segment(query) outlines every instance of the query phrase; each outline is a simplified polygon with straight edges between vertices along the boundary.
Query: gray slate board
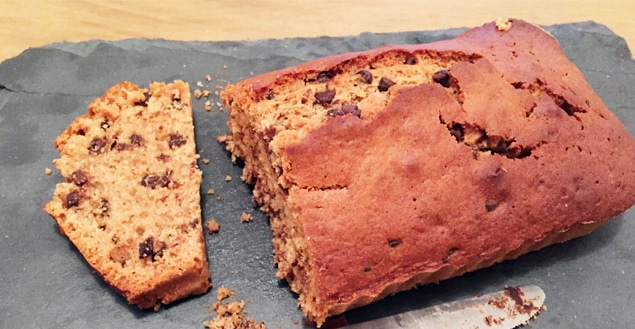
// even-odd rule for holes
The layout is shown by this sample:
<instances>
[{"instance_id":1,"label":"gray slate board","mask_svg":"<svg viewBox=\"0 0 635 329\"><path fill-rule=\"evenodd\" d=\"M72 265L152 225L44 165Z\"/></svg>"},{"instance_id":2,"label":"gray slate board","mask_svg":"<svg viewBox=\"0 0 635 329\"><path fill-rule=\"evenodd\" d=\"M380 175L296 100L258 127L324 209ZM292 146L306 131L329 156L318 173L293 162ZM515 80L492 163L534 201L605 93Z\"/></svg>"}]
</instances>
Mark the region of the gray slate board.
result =
<instances>
[{"instance_id":1,"label":"gray slate board","mask_svg":"<svg viewBox=\"0 0 635 329\"><path fill-rule=\"evenodd\" d=\"M58 155L51 142L77 116L84 113L89 102L100 95L110 86L126 79L145 87L149 81L186 80L194 88L199 80L211 89L256 74L293 65L325 55L372 48L389 43L419 43L451 38L464 29L380 34L365 33L357 36L283 39L279 40L211 42L185 42L139 39L114 42L100 41L55 44L27 51L0 64L0 297L0 328L203 328L202 322L211 318L205 306L214 302L217 287L234 287L238 298L247 300L248 316L265 321L269 328L306 328L296 298L284 281L276 280L270 241L271 234L266 217L253 205L249 187L240 181L241 167L231 163L229 156L215 140L216 135L227 133L226 114L215 107L210 113L204 110L204 99L193 101L199 155L212 161L209 165L199 164L205 175L201 191L204 221L213 217L222 224L220 234L206 236L214 288L206 295L187 299L156 312L139 310L129 305L94 274L78 252L59 231L55 222L40 209L51 197L55 184L63 179L59 174L45 175L44 171ZM538 284L546 291L548 309L527 328L630 328L635 322L635 313L630 309L635 303L635 222L630 211L617 217L591 235L558 245L457 278L405 292L345 314L350 322L358 322L501 289L507 285ZM571 60L576 63L605 102L634 133L635 125L635 63L625 42L602 25L586 22L545 27L558 38ZM254 222L241 224L239 218L243 211L253 214ZM205 192L211 187L217 194L209 197ZM203 79L209 73L213 79L209 84ZM230 182L224 181L227 174L235 178Z\"/></svg>"}]
</instances>

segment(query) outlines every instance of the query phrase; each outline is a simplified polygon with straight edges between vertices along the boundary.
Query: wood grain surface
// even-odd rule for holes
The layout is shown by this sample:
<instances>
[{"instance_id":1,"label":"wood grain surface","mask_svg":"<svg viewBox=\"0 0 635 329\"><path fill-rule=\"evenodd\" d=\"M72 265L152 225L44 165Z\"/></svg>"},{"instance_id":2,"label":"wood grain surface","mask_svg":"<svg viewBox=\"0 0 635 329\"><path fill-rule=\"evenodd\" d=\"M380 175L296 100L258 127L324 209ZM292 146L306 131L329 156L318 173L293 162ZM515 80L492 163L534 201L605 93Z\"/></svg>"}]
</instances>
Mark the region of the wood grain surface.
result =
<instances>
[{"instance_id":1,"label":"wood grain surface","mask_svg":"<svg viewBox=\"0 0 635 329\"><path fill-rule=\"evenodd\" d=\"M635 1L629 0L561 0L496 1L492 0L469 1L447 0L443 1L417 0L388 1L372 0L335 0L313 1L264 0L258 1L203 0L187 1L166 0L114 1L80 0L1 0L0 5L0 61L17 55L28 48L64 41L74 42L95 39L158 38L189 41L248 40L291 37L340 36L357 34L363 32L392 32L477 26L500 17L518 17L534 23L547 25L591 20L605 25L626 40L631 48L635 43Z\"/></svg>"}]
</instances>

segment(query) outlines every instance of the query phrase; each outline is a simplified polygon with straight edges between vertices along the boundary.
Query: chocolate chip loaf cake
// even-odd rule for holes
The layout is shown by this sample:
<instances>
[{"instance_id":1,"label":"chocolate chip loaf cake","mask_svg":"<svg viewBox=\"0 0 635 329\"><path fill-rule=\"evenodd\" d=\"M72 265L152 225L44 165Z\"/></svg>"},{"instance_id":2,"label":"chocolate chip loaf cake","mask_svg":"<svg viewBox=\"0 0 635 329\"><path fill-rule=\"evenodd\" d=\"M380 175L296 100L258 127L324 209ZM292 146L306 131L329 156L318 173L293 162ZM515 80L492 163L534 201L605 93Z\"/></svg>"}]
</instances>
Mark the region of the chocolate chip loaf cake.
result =
<instances>
[{"instance_id":1,"label":"chocolate chip loaf cake","mask_svg":"<svg viewBox=\"0 0 635 329\"><path fill-rule=\"evenodd\" d=\"M555 38L540 28L520 20L507 20L470 29L453 39L428 44L387 46L377 49L323 58L294 67L261 75L227 86L221 97L230 113L227 146L234 156L244 160L243 180L254 185L253 197L270 217L278 276L287 280L298 295L301 308L319 326L328 317L412 287L461 275L544 247L590 233L606 221L628 209L635 201L635 141L617 117L607 108L575 65L568 60Z\"/></svg>"},{"instance_id":2,"label":"chocolate chip loaf cake","mask_svg":"<svg viewBox=\"0 0 635 329\"><path fill-rule=\"evenodd\" d=\"M199 190L202 178L197 162L189 87L181 80L169 84L151 83L148 89L141 89L132 83L124 82L112 87L101 97L89 104L88 113L78 117L54 142L62 157L53 161L66 181L57 185L52 199L44 208L57 222L62 233L67 236L97 273L132 304L157 310L160 306L190 295L205 293L211 285L202 227Z\"/></svg>"}]
</instances>

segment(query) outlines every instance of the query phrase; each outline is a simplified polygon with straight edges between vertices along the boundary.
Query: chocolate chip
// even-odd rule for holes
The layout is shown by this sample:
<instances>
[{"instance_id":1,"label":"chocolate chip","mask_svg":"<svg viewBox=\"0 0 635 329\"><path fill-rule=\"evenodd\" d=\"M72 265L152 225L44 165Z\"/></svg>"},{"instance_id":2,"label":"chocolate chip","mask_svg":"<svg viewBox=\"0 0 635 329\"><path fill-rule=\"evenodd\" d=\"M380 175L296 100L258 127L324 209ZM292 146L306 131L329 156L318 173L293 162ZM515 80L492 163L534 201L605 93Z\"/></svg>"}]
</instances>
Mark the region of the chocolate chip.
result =
<instances>
[{"instance_id":1,"label":"chocolate chip","mask_svg":"<svg viewBox=\"0 0 635 329\"><path fill-rule=\"evenodd\" d=\"M271 100L275 99L275 95L273 91L271 91L267 94L266 98L267 100Z\"/></svg>"},{"instance_id":2,"label":"chocolate chip","mask_svg":"<svg viewBox=\"0 0 635 329\"><path fill-rule=\"evenodd\" d=\"M183 145L187 142L186 138L181 135L177 133L175 133L169 135L169 140L168 144L171 150L172 149L179 147Z\"/></svg>"},{"instance_id":3,"label":"chocolate chip","mask_svg":"<svg viewBox=\"0 0 635 329\"><path fill-rule=\"evenodd\" d=\"M111 149L113 149L117 151L122 151L131 150L134 146L131 144L123 143L119 143L116 141L114 141L112 145L111 143Z\"/></svg>"},{"instance_id":4,"label":"chocolate chip","mask_svg":"<svg viewBox=\"0 0 635 329\"><path fill-rule=\"evenodd\" d=\"M371 84L373 80L373 77L371 72L367 70L363 70L356 73L359 75L360 75L360 77L363 82L367 84Z\"/></svg>"},{"instance_id":5,"label":"chocolate chip","mask_svg":"<svg viewBox=\"0 0 635 329\"><path fill-rule=\"evenodd\" d=\"M109 122L106 120L104 120L100 125L103 130L108 130L106 129L110 128L110 126Z\"/></svg>"},{"instance_id":6,"label":"chocolate chip","mask_svg":"<svg viewBox=\"0 0 635 329\"><path fill-rule=\"evenodd\" d=\"M392 239L388 239L388 243L389 247L394 248L402 244L402 240L397 238L390 238Z\"/></svg>"},{"instance_id":7,"label":"chocolate chip","mask_svg":"<svg viewBox=\"0 0 635 329\"><path fill-rule=\"evenodd\" d=\"M343 105L342 105L341 109L344 114L352 114L358 117L361 117L361 111L358 107L357 105L349 104L345 104Z\"/></svg>"},{"instance_id":8,"label":"chocolate chip","mask_svg":"<svg viewBox=\"0 0 635 329\"><path fill-rule=\"evenodd\" d=\"M195 219L193 220L189 223L190 228L191 227L192 228L196 228L198 226L199 220L197 219Z\"/></svg>"},{"instance_id":9,"label":"chocolate chip","mask_svg":"<svg viewBox=\"0 0 635 329\"><path fill-rule=\"evenodd\" d=\"M418 59L412 54L408 54L405 59L404 62L404 64L409 65L414 65L418 63Z\"/></svg>"},{"instance_id":10,"label":"chocolate chip","mask_svg":"<svg viewBox=\"0 0 635 329\"><path fill-rule=\"evenodd\" d=\"M448 72L448 70L441 70L434 73L432 78L435 83L439 83L442 86L446 88L450 87L450 76Z\"/></svg>"},{"instance_id":11,"label":"chocolate chip","mask_svg":"<svg viewBox=\"0 0 635 329\"><path fill-rule=\"evenodd\" d=\"M66 200L65 208L70 208L79 205L80 202L82 197L80 191L78 190L74 190L67 195Z\"/></svg>"},{"instance_id":12,"label":"chocolate chip","mask_svg":"<svg viewBox=\"0 0 635 329\"><path fill-rule=\"evenodd\" d=\"M170 159L170 156L163 153L161 153L157 158L159 161L166 162Z\"/></svg>"},{"instance_id":13,"label":"chocolate chip","mask_svg":"<svg viewBox=\"0 0 635 329\"><path fill-rule=\"evenodd\" d=\"M392 81L392 80L386 77L382 77L379 82L378 86L378 90L381 92L385 92L386 91L392 86L396 83Z\"/></svg>"},{"instance_id":14,"label":"chocolate chip","mask_svg":"<svg viewBox=\"0 0 635 329\"><path fill-rule=\"evenodd\" d=\"M486 199L485 206L487 211L490 212L497 208L499 204L499 202L495 200L488 199L487 201Z\"/></svg>"},{"instance_id":15,"label":"chocolate chip","mask_svg":"<svg viewBox=\"0 0 635 329\"><path fill-rule=\"evenodd\" d=\"M138 146L141 146L144 142L144 141L143 137L137 134L133 134L130 136L130 140L131 144Z\"/></svg>"},{"instance_id":16,"label":"chocolate chip","mask_svg":"<svg viewBox=\"0 0 635 329\"><path fill-rule=\"evenodd\" d=\"M140 106L147 107L149 99L151 95L149 92L145 92L144 94L145 98L144 100L135 102L134 105L136 106Z\"/></svg>"},{"instance_id":17,"label":"chocolate chip","mask_svg":"<svg viewBox=\"0 0 635 329\"><path fill-rule=\"evenodd\" d=\"M341 108L337 108L339 109L332 109L328 111L327 111L326 115L330 117L341 116L345 115Z\"/></svg>"},{"instance_id":18,"label":"chocolate chip","mask_svg":"<svg viewBox=\"0 0 635 329\"><path fill-rule=\"evenodd\" d=\"M143 177L141 181L141 185L149 188L154 189L158 187L168 187L170 183L170 178L171 174L172 173L168 172L165 174L160 176L155 174L148 174Z\"/></svg>"},{"instance_id":19,"label":"chocolate chip","mask_svg":"<svg viewBox=\"0 0 635 329\"><path fill-rule=\"evenodd\" d=\"M78 134L76 135L85 136L85 131L83 129L79 129L76 133Z\"/></svg>"},{"instance_id":20,"label":"chocolate chip","mask_svg":"<svg viewBox=\"0 0 635 329\"><path fill-rule=\"evenodd\" d=\"M102 199L101 201L100 208L102 211L102 215L107 215L109 210L110 205L108 200L106 199Z\"/></svg>"},{"instance_id":21,"label":"chocolate chip","mask_svg":"<svg viewBox=\"0 0 635 329\"><path fill-rule=\"evenodd\" d=\"M333 88L332 90L327 90L315 93L315 97L317 101L320 105L325 106L329 105L333 100L336 94L336 92Z\"/></svg>"},{"instance_id":22,"label":"chocolate chip","mask_svg":"<svg viewBox=\"0 0 635 329\"><path fill-rule=\"evenodd\" d=\"M89 152L92 154L99 154L103 153L103 150L106 145L106 140L103 138L94 138L91 142L88 148Z\"/></svg>"},{"instance_id":23,"label":"chocolate chip","mask_svg":"<svg viewBox=\"0 0 635 329\"><path fill-rule=\"evenodd\" d=\"M139 258L142 259L149 257L152 257L154 252L154 239L153 237L149 237L144 241L140 243L139 244Z\"/></svg>"},{"instance_id":24,"label":"chocolate chip","mask_svg":"<svg viewBox=\"0 0 635 329\"><path fill-rule=\"evenodd\" d=\"M449 129L452 136L459 142L463 141L464 137L464 126L458 123L454 123Z\"/></svg>"},{"instance_id":25,"label":"chocolate chip","mask_svg":"<svg viewBox=\"0 0 635 329\"><path fill-rule=\"evenodd\" d=\"M338 73L334 70L329 70L327 71L323 71L319 73L318 72L317 79L316 79L318 83L324 83L329 81Z\"/></svg>"},{"instance_id":26,"label":"chocolate chip","mask_svg":"<svg viewBox=\"0 0 635 329\"><path fill-rule=\"evenodd\" d=\"M152 237L148 237L147 239L139 244L139 258L142 259L150 257L153 262L156 260L156 257L163 257L164 251L167 247L166 243L162 241L157 241Z\"/></svg>"},{"instance_id":27,"label":"chocolate chip","mask_svg":"<svg viewBox=\"0 0 635 329\"><path fill-rule=\"evenodd\" d=\"M343 104L341 108L333 109L327 111L326 115L330 117L341 116L343 116L347 114L352 114L360 118L361 118L361 111L358 107L357 105L349 104Z\"/></svg>"},{"instance_id":28,"label":"chocolate chip","mask_svg":"<svg viewBox=\"0 0 635 329\"><path fill-rule=\"evenodd\" d=\"M83 171L79 170L75 171L71 174L71 179L74 184L78 186L82 186L90 181L89 180L89 179Z\"/></svg>"}]
</instances>

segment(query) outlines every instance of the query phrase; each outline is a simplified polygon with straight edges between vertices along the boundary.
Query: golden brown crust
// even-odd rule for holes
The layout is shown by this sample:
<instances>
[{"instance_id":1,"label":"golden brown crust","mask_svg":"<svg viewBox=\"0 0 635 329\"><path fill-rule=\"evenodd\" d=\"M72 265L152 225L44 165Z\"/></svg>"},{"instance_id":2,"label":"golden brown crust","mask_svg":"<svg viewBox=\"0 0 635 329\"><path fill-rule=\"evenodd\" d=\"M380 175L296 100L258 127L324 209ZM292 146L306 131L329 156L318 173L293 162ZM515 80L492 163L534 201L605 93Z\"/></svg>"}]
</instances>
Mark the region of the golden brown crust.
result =
<instances>
[{"instance_id":1,"label":"golden brown crust","mask_svg":"<svg viewBox=\"0 0 635 329\"><path fill-rule=\"evenodd\" d=\"M60 231L67 236L97 273L131 303L143 308L155 308L192 294L204 294L211 285L201 219L199 188L202 178L196 162L198 157L195 147L189 89L186 83L176 81L170 84L152 83L148 89L142 89L131 83L124 82L114 86L89 105L88 113L78 116L54 142L62 157L53 162L65 178L65 182L58 184L52 199L44 208L58 223Z\"/></svg>"},{"instance_id":2,"label":"golden brown crust","mask_svg":"<svg viewBox=\"0 0 635 329\"><path fill-rule=\"evenodd\" d=\"M635 201L635 140L585 81L583 74L567 58L553 37L538 27L520 20L510 20L511 25L499 30L494 22L469 30L454 39L421 45L387 46L378 49L323 58L294 67L254 77L227 88L222 97L229 110L233 154L246 160L243 179L255 184L254 197L272 219L278 276L288 279L292 288L300 294L300 303L307 316L319 325L328 317L422 283L434 282L468 272L553 244L584 235L630 207Z\"/></svg>"}]
</instances>

